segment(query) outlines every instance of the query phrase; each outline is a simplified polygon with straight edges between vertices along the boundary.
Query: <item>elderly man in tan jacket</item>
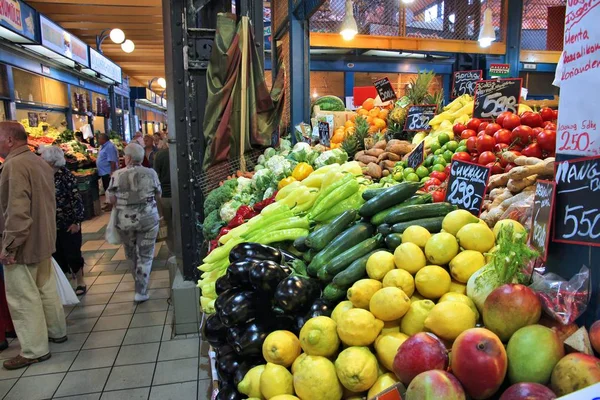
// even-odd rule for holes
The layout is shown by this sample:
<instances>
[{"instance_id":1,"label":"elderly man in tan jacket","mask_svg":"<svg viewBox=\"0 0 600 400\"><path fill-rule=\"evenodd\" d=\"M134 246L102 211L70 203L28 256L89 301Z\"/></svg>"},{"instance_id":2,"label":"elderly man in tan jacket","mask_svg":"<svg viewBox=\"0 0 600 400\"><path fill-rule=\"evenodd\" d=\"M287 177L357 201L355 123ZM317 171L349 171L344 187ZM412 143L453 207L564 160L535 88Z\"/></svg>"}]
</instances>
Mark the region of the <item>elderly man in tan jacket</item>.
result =
<instances>
[{"instance_id":1,"label":"elderly man in tan jacket","mask_svg":"<svg viewBox=\"0 0 600 400\"><path fill-rule=\"evenodd\" d=\"M50 358L48 341L63 342L67 340L65 315L57 291L56 279L52 269L51 258L55 248L56 235L55 208L55 194L53 170L45 161L30 151L27 145L27 135L22 125L16 122L0 122L0 154L5 160L0 170L0 208L4 225L0 255L0 261L4 266L7 302L21 347L21 354L3 363L6 369L13 370L46 360Z\"/></svg>"}]
</instances>

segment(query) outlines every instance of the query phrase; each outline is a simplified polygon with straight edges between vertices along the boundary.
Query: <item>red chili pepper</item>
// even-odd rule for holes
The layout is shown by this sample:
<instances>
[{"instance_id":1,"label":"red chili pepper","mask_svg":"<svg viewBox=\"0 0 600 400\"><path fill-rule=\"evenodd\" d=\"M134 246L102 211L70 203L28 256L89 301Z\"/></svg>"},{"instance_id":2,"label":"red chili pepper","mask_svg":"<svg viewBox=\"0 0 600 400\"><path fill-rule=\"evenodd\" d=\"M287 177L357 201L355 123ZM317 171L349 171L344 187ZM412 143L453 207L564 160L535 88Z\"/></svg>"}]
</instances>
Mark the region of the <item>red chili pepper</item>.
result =
<instances>
[{"instance_id":1,"label":"red chili pepper","mask_svg":"<svg viewBox=\"0 0 600 400\"><path fill-rule=\"evenodd\" d=\"M246 220L248 220L260 214L260 213L254 210L246 216Z\"/></svg>"},{"instance_id":2,"label":"red chili pepper","mask_svg":"<svg viewBox=\"0 0 600 400\"><path fill-rule=\"evenodd\" d=\"M218 247L218 240L216 239L214 239L209 241L209 247L208 252L209 254L215 249Z\"/></svg>"},{"instance_id":3,"label":"red chili pepper","mask_svg":"<svg viewBox=\"0 0 600 400\"><path fill-rule=\"evenodd\" d=\"M266 199L262 201L255 203L253 207L254 211L259 212L267 206L275 202L275 197L277 193L276 191L273 196Z\"/></svg>"},{"instance_id":4,"label":"red chili pepper","mask_svg":"<svg viewBox=\"0 0 600 400\"><path fill-rule=\"evenodd\" d=\"M238 216L242 216L242 218L246 219L247 217L253 210L250 206L244 205L243 205L239 207L236 213L236 217Z\"/></svg>"},{"instance_id":5,"label":"red chili pepper","mask_svg":"<svg viewBox=\"0 0 600 400\"><path fill-rule=\"evenodd\" d=\"M227 228L228 228L232 229L244 223L244 219L242 215L237 215L228 223Z\"/></svg>"}]
</instances>

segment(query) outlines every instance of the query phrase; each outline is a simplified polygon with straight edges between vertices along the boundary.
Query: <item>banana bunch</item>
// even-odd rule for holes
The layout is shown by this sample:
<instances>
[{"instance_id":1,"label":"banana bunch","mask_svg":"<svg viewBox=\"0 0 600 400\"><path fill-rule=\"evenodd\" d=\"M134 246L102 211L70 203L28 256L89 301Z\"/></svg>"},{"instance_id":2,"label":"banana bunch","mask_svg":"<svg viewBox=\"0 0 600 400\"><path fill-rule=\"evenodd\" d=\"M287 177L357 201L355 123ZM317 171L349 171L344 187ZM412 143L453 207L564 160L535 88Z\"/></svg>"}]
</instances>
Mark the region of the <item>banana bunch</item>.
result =
<instances>
[{"instance_id":1,"label":"banana bunch","mask_svg":"<svg viewBox=\"0 0 600 400\"><path fill-rule=\"evenodd\" d=\"M442 133L448 134L452 141L454 139L453 126L458 123L466 124L471 117L474 106L474 101L472 96L466 94L457 98L443 108L443 112L435 116L430 122L431 131L429 133L421 132L414 136L413 141L414 146L424 140L426 148L428 148L430 142Z\"/></svg>"}]
</instances>

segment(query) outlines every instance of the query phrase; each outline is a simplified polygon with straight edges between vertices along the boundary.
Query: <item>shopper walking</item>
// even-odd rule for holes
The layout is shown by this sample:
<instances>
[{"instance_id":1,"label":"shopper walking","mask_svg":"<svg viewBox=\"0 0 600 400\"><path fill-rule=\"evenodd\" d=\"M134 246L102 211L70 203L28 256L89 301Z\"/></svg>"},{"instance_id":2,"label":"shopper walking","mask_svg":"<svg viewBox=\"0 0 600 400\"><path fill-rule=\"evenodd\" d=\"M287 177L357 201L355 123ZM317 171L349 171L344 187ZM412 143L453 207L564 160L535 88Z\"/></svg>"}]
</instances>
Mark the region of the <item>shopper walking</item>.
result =
<instances>
[{"instance_id":1,"label":"shopper walking","mask_svg":"<svg viewBox=\"0 0 600 400\"><path fill-rule=\"evenodd\" d=\"M83 276L84 261L81 251L82 240L81 225L84 219L84 212L83 201L78 189L76 177L65 167L66 162L63 150L56 146L49 146L42 149L41 157L54 169L54 178L56 198L56 227L57 231L56 244L56 250L53 257L67 276L70 274L76 276L76 295L85 295L87 288Z\"/></svg>"},{"instance_id":2,"label":"shopper walking","mask_svg":"<svg viewBox=\"0 0 600 400\"><path fill-rule=\"evenodd\" d=\"M100 134L99 137L100 148L96 162L99 176L102 182L105 193L107 191L110 181L111 175L117 170L119 158L117 149L106 134ZM107 211L111 210L110 204L107 200L102 210Z\"/></svg>"},{"instance_id":3,"label":"shopper walking","mask_svg":"<svg viewBox=\"0 0 600 400\"><path fill-rule=\"evenodd\" d=\"M63 308L57 292L57 285L51 262L51 257L55 250L56 234L56 209L53 171L46 162L30 151L27 145L27 135L22 125L16 122L0 122L0 155L6 159L0 171L0 207L4 224L0 254L0 262L4 267L4 272L7 302L21 347L21 354L3 363L5 368L12 370L50 359L48 340L59 343L67 340L66 323Z\"/></svg>"},{"instance_id":4,"label":"shopper walking","mask_svg":"<svg viewBox=\"0 0 600 400\"><path fill-rule=\"evenodd\" d=\"M144 155L143 166L149 168L153 168L154 156L157 150L157 148L154 144L153 136L149 135L144 135Z\"/></svg>"},{"instance_id":5,"label":"shopper walking","mask_svg":"<svg viewBox=\"0 0 600 400\"><path fill-rule=\"evenodd\" d=\"M144 136L142 132L140 131L136 131L135 135L131 142L135 142L139 144L143 147L144 145Z\"/></svg>"},{"instance_id":6,"label":"shopper walking","mask_svg":"<svg viewBox=\"0 0 600 400\"><path fill-rule=\"evenodd\" d=\"M125 158L126 168L117 171L112 177L108 191L109 198L116 209L116 228L123 242L126 258L133 262L131 271L135 281L135 301L141 302L148 300L148 285L152 264L156 239L159 228L159 217L157 205L161 195L161 186L156 172L141 165L144 158L144 148L134 143L129 143L125 149Z\"/></svg>"},{"instance_id":7,"label":"shopper walking","mask_svg":"<svg viewBox=\"0 0 600 400\"><path fill-rule=\"evenodd\" d=\"M170 166L169 151L168 146L156 153L154 160L154 169L156 172L161 185L162 194L160 200L162 215L167 225L167 245L171 253L174 253L173 230L173 224L171 195L170 172Z\"/></svg>"}]
</instances>

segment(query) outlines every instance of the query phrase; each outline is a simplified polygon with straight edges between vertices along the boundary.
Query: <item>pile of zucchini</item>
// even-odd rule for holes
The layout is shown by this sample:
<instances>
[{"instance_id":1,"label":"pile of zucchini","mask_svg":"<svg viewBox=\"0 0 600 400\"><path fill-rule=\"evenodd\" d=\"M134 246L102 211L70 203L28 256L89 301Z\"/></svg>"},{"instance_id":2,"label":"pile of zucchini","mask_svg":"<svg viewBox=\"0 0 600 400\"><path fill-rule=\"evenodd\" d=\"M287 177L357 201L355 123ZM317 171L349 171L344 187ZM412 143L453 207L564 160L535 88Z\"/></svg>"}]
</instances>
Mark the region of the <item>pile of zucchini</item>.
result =
<instances>
[{"instance_id":1,"label":"pile of zucchini","mask_svg":"<svg viewBox=\"0 0 600 400\"><path fill-rule=\"evenodd\" d=\"M416 194L420 184L415 182L404 182L389 188L365 190L362 195L366 202L359 211L360 216L364 218L370 218L371 224L377 227L377 232L385 237L385 243L388 248L393 251L401 244L402 234L408 227L417 225L425 228L431 233L441 232L443 218L451 211L457 208L447 203L432 203L432 196L428 194Z\"/></svg>"}]
</instances>

